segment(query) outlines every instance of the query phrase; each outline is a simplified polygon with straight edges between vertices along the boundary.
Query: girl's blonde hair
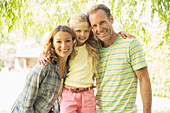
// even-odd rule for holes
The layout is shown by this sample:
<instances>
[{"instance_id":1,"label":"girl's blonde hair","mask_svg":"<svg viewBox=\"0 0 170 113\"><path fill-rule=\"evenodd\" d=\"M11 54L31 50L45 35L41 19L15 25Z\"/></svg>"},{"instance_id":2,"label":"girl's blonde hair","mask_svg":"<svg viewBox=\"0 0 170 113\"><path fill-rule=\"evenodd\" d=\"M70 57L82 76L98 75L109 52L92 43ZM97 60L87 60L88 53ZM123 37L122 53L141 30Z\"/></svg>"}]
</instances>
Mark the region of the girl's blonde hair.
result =
<instances>
[{"instance_id":1,"label":"girl's blonde hair","mask_svg":"<svg viewBox=\"0 0 170 113\"><path fill-rule=\"evenodd\" d=\"M88 54L88 61L90 65L92 61L92 68L97 76L97 68L99 60L98 51L97 53L97 48L99 44L97 40L95 39L92 31L91 28L88 29L90 29L90 33L89 37L86 41L85 44L86 42L86 47ZM90 26L90 24L89 20L86 14L80 13L77 14L69 18L67 21L68 27L69 25L72 29L83 22L88 22L89 24L89 28Z\"/></svg>"},{"instance_id":2,"label":"girl's blonde hair","mask_svg":"<svg viewBox=\"0 0 170 113\"><path fill-rule=\"evenodd\" d=\"M56 33L60 31L69 33L72 37L73 42L75 41L76 37L76 36L73 30L69 27L65 25L59 25L53 29L49 35L45 43L43 52L47 57L51 59L52 63L53 64L57 64L59 61L59 57L55 51L55 49L53 45L54 37ZM68 59L69 61L70 57L74 57L76 54L76 50L75 52L74 47L73 45L73 50L71 54L71 56L70 54L67 60L67 64L68 63Z\"/></svg>"}]
</instances>

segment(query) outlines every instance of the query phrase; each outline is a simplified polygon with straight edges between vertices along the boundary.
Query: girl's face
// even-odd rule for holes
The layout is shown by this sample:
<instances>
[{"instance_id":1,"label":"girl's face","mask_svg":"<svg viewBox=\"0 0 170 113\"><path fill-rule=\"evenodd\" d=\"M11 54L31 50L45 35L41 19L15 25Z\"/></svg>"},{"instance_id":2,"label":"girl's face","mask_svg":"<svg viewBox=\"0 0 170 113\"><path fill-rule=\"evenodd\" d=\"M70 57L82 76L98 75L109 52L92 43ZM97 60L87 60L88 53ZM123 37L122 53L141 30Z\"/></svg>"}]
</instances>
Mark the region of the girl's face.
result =
<instances>
[{"instance_id":1,"label":"girl's face","mask_svg":"<svg viewBox=\"0 0 170 113\"><path fill-rule=\"evenodd\" d=\"M55 51L59 57L60 58L68 58L68 56L72 53L73 47L74 42L73 41L71 34L70 34L67 32L60 31L58 32L54 35L53 44L53 45L55 49Z\"/></svg>"},{"instance_id":2,"label":"girl's face","mask_svg":"<svg viewBox=\"0 0 170 113\"><path fill-rule=\"evenodd\" d=\"M84 45L85 41L89 38L90 30L89 23L87 22L81 22L83 23L79 23L77 26L73 27L73 29L76 35L77 45L77 46L81 46Z\"/></svg>"}]
</instances>

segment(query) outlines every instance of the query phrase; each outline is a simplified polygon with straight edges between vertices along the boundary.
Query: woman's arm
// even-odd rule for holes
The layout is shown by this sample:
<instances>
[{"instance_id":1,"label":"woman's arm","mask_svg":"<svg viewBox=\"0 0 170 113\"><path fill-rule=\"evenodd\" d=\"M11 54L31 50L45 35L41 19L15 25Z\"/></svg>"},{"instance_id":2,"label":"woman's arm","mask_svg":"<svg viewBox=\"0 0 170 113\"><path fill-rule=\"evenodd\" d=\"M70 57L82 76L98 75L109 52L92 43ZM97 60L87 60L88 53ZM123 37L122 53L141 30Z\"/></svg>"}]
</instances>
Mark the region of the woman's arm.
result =
<instances>
[{"instance_id":1,"label":"woman's arm","mask_svg":"<svg viewBox=\"0 0 170 113\"><path fill-rule=\"evenodd\" d=\"M41 83L41 79L44 78L40 76L45 76L46 72L45 74L44 69L43 67L45 66L39 65L37 62L37 64L32 71L28 74L26 79L26 83L23 90L21 98L20 104L22 107L20 108L22 112L27 113L32 113L34 112L34 108L33 107L37 97L39 91L39 87Z\"/></svg>"}]
</instances>

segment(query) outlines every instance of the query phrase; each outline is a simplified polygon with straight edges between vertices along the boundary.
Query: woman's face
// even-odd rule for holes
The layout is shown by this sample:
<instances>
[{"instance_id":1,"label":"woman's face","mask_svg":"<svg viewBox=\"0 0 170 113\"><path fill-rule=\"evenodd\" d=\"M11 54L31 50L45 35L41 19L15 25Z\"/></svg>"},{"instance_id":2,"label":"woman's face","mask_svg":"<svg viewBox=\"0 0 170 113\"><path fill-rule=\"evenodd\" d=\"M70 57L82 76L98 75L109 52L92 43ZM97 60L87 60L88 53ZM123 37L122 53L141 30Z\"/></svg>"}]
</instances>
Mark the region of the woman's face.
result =
<instances>
[{"instance_id":1,"label":"woman's face","mask_svg":"<svg viewBox=\"0 0 170 113\"><path fill-rule=\"evenodd\" d=\"M90 29L89 24L88 22L82 22L80 23L76 26L73 27L73 29L76 35L77 45L77 46L81 46L84 45L85 41L89 38L90 33Z\"/></svg>"},{"instance_id":2,"label":"woman's face","mask_svg":"<svg viewBox=\"0 0 170 113\"><path fill-rule=\"evenodd\" d=\"M74 42L73 41L71 34L70 34L67 32L60 31L58 32L54 35L53 44L53 45L55 49L55 51L59 57L60 58L68 58L68 56L72 53L73 49Z\"/></svg>"}]
</instances>

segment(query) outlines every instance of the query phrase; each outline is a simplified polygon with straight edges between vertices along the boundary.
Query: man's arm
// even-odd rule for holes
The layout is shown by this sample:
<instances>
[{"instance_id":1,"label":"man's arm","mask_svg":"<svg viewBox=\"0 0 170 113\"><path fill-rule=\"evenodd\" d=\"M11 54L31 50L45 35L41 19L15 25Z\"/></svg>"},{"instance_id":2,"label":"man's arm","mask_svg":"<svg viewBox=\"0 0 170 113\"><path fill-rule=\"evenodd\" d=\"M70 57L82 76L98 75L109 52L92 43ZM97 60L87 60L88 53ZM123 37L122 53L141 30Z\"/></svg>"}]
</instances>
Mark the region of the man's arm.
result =
<instances>
[{"instance_id":1,"label":"man's arm","mask_svg":"<svg viewBox=\"0 0 170 113\"><path fill-rule=\"evenodd\" d=\"M139 80L140 85L140 89L143 105L143 113L151 113L152 101L152 91L151 84L148 72L147 67L142 68L140 69L135 71L136 74Z\"/></svg>"}]
</instances>

